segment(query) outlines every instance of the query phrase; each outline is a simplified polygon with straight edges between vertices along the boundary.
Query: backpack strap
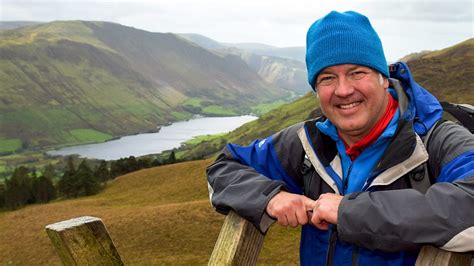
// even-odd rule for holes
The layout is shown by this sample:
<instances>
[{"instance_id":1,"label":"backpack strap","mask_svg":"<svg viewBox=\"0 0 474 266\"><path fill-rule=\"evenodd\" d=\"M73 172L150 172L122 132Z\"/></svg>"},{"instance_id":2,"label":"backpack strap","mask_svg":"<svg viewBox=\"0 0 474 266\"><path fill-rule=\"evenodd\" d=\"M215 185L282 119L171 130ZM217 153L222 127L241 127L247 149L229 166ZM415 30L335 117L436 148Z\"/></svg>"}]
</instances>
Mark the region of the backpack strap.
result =
<instances>
[{"instance_id":1,"label":"backpack strap","mask_svg":"<svg viewBox=\"0 0 474 266\"><path fill-rule=\"evenodd\" d=\"M474 133L474 108L472 105L466 104L455 104L447 102L440 102L445 112L449 113L452 116L462 125L468 129L471 133Z\"/></svg>"},{"instance_id":2,"label":"backpack strap","mask_svg":"<svg viewBox=\"0 0 474 266\"><path fill-rule=\"evenodd\" d=\"M431 185L431 176L430 172L428 168L428 161L419 166L409 173L409 178L411 187L416 190L424 194L428 190ZM431 135L436 128L446 121L442 119L436 122L430 129L424 137L423 142L425 148L427 151Z\"/></svg>"},{"instance_id":3,"label":"backpack strap","mask_svg":"<svg viewBox=\"0 0 474 266\"><path fill-rule=\"evenodd\" d=\"M304 159L301 170L301 173L303 177L304 191L304 195L311 198L311 197L315 195L315 191L312 191L312 187L311 184L313 180L312 169L314 167L311 162L307 155L305 153L304 158Z\"/></svg>"}]
</instances>

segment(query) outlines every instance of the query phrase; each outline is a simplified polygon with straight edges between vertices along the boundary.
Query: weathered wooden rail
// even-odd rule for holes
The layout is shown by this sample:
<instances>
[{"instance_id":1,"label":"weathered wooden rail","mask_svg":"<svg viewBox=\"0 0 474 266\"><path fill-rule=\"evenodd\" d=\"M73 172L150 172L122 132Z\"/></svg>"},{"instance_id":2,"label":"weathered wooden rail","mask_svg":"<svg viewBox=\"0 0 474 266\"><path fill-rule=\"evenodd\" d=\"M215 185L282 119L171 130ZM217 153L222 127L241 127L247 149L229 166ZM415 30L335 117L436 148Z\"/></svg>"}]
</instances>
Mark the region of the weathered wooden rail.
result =
<instances>
[{"instance_id":1,"label":"weathered wooden rail","mask_svg":"<svg viewBox=\"0 0 474 266\"><path fill-rule=\"evenodd\" d=\"M87 216L73 219L53 224L46 226L46 230L60 258L64 265L124 265L101 219ZM233 212L230 212L227 216L222 227L209 261L209 265L256 265L257 261L264 239L264 235L259 232L253 225ZM426 246L422 248L416 262L416 266L467 266L472 265L472 254L468 253L461 253L449 252L430 246Z\"/></svg>"}]
</instances>

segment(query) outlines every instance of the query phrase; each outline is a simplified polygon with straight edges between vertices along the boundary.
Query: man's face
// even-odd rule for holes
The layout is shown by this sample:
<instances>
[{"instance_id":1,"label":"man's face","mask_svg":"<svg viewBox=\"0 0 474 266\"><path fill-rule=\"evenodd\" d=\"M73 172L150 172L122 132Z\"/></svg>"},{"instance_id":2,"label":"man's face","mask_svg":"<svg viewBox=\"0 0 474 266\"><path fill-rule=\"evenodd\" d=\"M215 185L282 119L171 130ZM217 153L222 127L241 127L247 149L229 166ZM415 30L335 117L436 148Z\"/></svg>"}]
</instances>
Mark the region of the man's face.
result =
<instances>
[{"instance_id":1,"label":"man's face","mask_svg":"<svg viewBox=\"0 0 474 266\"><path fill-rule=\"evenodd\" d=\"M348 64L326 67L318 76L316 80L316 86L321 105L321 109L326 116L337 128L338 132L350 146L368 134L375 124L383 115L388 102L388 80L375 71L370 68L363 66Z\"/></svg>"}]
</instances>

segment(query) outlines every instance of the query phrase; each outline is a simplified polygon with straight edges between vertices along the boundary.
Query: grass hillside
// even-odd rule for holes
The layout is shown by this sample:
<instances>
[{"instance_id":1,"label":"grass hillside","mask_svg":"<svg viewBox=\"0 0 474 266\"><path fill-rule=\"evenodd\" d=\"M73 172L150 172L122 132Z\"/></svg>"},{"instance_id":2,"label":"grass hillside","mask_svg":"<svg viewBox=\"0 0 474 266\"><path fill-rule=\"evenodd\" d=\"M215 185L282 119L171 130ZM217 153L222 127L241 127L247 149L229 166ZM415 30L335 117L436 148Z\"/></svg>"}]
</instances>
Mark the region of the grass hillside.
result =
<instances>
[{"instance_id":1,"label":"grass hillside","mask_svg":"<svg viewBox=\"0 0 474 266\"><path fill-rule=\"evenodd\" d=\"M159 124L164 124L171 120L182 119L191 116L185 112L174 112L179 101L184 99L183 95L176 91L159 91L158 87L132 68L126 60L91 35L92 31L80 22L57 22L2 32L0 44L0 110L1 136L8 139L19 139L25 147L38 147L51 145L80 143L92 136L92 141L98 141L120 135L153 129ZM88 130L92 134L82 134Z\"/></svg>"},{"instance_id":2,"label":"grass hillside","mask_svg":"<svg viewBox=\"0 0 474 266\"><path fill-rule=\"evenodd\" d=\"M412 71L416 81L430 91L441 100L459 103L465 103L474 104L474 90L472 82L474 79L474 37L463 42L451 47L437 51L420 53L417 57L416 55L408 59L407 63Z\"/></svg>"},{"instance_id":3,"label":"grass hillside","mask_svg":"<svg viewBox=\"0 0 474 266\"><path fill-rule=\"evenodd\" d=\"M207 49L216 49L223 48L226 46L225 45L203 35L191 33L181 33L178 35L199 45L200 46Z\"/></svg>"},{"instance_id":4,"label":"grass hillside","mask_svg":"<svg viewBox=\"0 0 474 266\"><path fill-rule=\"evenodd\" d=\"M59 201L47 204L29 206L16 211L0 213L0 265L60 265L60 262L43 228L48 224L80 216L88 215L102 218L123 260L126 265L206 265L225 217L214 212L209 203L205 173L205 169L212 160L202 160L159 167L140 171L119 177L110 183L106 189L98 195L80 199ZM275 224L267 235L259 263L270 265L278 263L288 265L298 263L299 229L283 228Z\"/></svg>"},{"instance_id":5,"label":"grass hillside","mask_svg":"<svg viewBox=\"0 0 474 266\"><path fill-rule=\"evenodd\" d=\"M284 92L263 80L239 58L234 56L220 56L190 42L174 34L153 33L127 27L112 23L103 23L83 22L93 31L96 38L119 53L129 61L135 69L158 84L163 83L167 84L188 96L197 97L215 101L229 107L231 102L235 106L249 106L242 103L257 103L261 100L266 100L286 96Z\"/></svg>"},{"instance_id":6,"label":"grass hillside","mask_svg":"<svg viewBox=\"0 0 474 266\"><path fill-rule=\"evenodd\" d=\"M34 25L42 23L43 22L25 21L0 21L0 30L5 30L17 28L21 27Z\"/></svg>"},{"instance_id":7,"label":"grass hillside","mask_svg":"<svg viewBox=\"0 0 474 266\"><path fill-rule=\"evenodd\" d=\"M251 107L262 102L273 101L286 97L288 93L265 81L240 58L232 55L221 56L200 47L173 34L152 33L112 23L75 21L59 21L8 30L0 31L0 139L11 142L20 143L19 148L41 147L60 144L73 144L87 142L83 140L101 141L116 136L152 130L158 125L188 118L194 113L221 115L233 115L249 112ZM92 134L81 134L87 131Z\"/></svg>"}]
</instances>

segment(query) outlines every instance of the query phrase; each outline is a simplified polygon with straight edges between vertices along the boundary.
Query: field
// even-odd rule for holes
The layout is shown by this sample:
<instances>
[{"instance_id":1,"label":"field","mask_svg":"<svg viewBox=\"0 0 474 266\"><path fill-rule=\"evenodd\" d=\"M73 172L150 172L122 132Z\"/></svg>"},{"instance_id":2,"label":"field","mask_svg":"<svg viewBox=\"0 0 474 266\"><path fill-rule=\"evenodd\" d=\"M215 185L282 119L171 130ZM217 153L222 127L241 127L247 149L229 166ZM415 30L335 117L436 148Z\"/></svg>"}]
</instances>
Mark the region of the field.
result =
<instances>
[{"instance_id":1,"label":"field","mask_svg":"<svg viewBox=\"0 0 474 266\"><path fill-rule=\"evenodd\" d=\"M205 168L213 161L202 160L158 167L140 171L119 177L110 183L105 190L95 196L70 200L64 200L42 205L32 205L16 211L0 213L0 227L3 231L0 235L0 265L61 265L44 229L47 224L85 215L100 217L104 221L125 265L206 265L219 232L224 216L214 212L209 203L205 173ZM259 265L271 265L275 264L292 265L298 264L298 254L299 230L275 225L267 235L259 261Z\"/></svg>"},{"instance_id":2,"label":"field","mask_svg":"<svg viewBox=\"0 0 474 266\"><path fill-rule=\"evenodd\" d=\"M19 139L12 139L0 138L0 154L3 153L13 152L21 148L21 140Z\"/></svg>"},{"instance_id":3,"label":"field","mask_svg":"<svg viewBox=\"0 0 474 266\"><path fill-rule=\"evenodd\" d=\"M104 133L91 129L74 129L69 131L70 134L80 143L101 142L111 139L112 137L111 135Z\"/></svg>"},{"instance_id":4,"label":"field","mask_svg":"<svg viewBox=\"0 0 474 266\"><path fill-rule=\"evenodd\" d=\"M270 111L271 110L276 108L288 102L286 102L282 100L280 100L270 103L265 103L259 104L254 107L252 107L252 112L253 112L257 114L264 114Z\"/></svg>"}]
</instances>

